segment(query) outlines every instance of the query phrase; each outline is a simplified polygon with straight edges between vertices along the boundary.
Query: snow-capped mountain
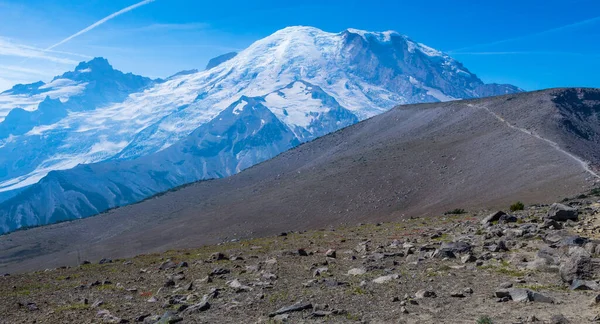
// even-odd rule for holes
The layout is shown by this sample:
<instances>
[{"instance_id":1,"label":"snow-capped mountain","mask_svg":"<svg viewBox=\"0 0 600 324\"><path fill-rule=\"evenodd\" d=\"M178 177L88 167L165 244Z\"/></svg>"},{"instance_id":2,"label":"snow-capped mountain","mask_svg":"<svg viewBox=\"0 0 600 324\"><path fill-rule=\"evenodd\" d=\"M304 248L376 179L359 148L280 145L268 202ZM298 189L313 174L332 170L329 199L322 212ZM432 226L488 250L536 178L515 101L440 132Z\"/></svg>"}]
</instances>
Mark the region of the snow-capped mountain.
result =
<instances>
[{"instance_id":1,"label":"snow-capped mountain","mask_svg":"<svg viewBox=\"0 0 600 324\"><path fill-rule=\"evenodd\" d=\"M518 92L518 88L508 85L485 84L451 57L394 32L368 32L350 29L339 33L328 33L312 27L289 27L256 42L240 53L216 59L209 70L179 73L162 82L115 72L94 75L94 71L114 71L103 58L80 64L75 70L55 79L47 92L44 84L18 86L0 95L0 113L5 110L9 127L0 125L0 170L0 197L10 196L6 192L29 188L0 206L0 226L5 230L91 215L111 207L129 203L186 182L232 174L301 143L385 111L398 104L441 101ZM273 137L241 132L216 132L214 127L206 136L206 128L218 122L233 125L240 115L245 115L251 106L254 120L261 120L280 131L267 133ZM49 172L102 161L106 162L62 172L53 172L37 184ZM26 119L21 111L11 118L9 111L18 107L30 113ZM218 151L193 149L207 144ZM93 183L104 189L96 192L85 183ZM27 121L21 126L13 127L16 119Z\"/></svg>"},{"instance_id":2,"label":"snow-capped mountain","mask_svg":"<svg viewBox=\"0 0 600 324\"><path fill-rule=\"evenodd\" d=\"M87 62L82 62L72 71L56 77L48 85L40 82L29 85L18 85L0 95L0 163L0 193L17 189L36 183L51 170L67 169L82 163L90 163L109 158L106 148L113 148L119 145L126 146L127 142L108 142L100 135L84 131L89 128L109 126L101 120L103 114L109 113L105 110L112 104L123 101L129 94L138 92L158 82L147 78L116 70L104 59L98 58Z\"/></svg>"}]
</instances>

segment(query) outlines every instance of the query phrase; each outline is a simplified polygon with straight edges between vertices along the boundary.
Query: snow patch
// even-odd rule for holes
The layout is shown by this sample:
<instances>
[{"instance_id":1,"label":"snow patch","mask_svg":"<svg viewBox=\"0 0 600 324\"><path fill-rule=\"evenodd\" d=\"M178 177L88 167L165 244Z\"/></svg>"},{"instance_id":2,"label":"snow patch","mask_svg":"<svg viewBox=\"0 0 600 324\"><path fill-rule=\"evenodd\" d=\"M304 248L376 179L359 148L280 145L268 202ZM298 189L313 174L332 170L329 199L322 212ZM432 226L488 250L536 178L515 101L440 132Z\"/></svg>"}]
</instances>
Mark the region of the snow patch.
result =
<instances>
[{"instance_id":1,"label":"snow patch","mask_svg":"<svg viewBox=\"0 0 600 324\"><path fill-rule=\"evenodd\" d=\"M266 106L282 121L288 125L294 126L305 127L309 126L319 113L327 112L329 109L323 105L321 100L312 98L312 87L308 87L302 82L294 82L291 88L285 88L270 94L265 97Z\"/></svg>"}]
</instances>

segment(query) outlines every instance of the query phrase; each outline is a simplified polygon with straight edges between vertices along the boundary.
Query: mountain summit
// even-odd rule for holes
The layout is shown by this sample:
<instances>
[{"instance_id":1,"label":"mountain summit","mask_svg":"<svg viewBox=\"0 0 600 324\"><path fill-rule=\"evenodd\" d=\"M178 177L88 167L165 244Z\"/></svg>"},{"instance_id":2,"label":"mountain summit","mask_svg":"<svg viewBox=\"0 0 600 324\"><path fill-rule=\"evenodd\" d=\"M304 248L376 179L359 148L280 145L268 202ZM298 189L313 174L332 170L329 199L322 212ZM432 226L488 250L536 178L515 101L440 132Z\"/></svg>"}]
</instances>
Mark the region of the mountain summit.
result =
<instances>
[{"instance_id":1,"label":"mountain summit","mask_svg":"<svg viewBox=\"0 0 600 324\"><path fill-rule=\"evenodd\" d=\"M4 231L93 215L109 208L131 203L182 184L203 179L229 176L294 146L386 111L399 104L434 102L519 92L518 88L508 85L485 84L460 63L447 55L394 32L369 32L351 29L334 34L311 27L298 26L286 28L256 42L236 55L231 54L215 59L209 70L179 73L165 80L154 80L114 70L106 59L98 58L83 63L49 83L19 86L0 94L0 118L11 124L0 127L0 199L6 199L23 190L19 196L3 202L0 208L0 228ZM253 121L256 132L248 132L237 122L242 116ZM51 104L52 109L42 109L46 97L61 100ZM20 112L8 117L18 107L29 113ZM11 125L19 120L23 121L19 127ZM96 189L90 191L89 184L96 184Z\"/></svg>"}]
</instances>

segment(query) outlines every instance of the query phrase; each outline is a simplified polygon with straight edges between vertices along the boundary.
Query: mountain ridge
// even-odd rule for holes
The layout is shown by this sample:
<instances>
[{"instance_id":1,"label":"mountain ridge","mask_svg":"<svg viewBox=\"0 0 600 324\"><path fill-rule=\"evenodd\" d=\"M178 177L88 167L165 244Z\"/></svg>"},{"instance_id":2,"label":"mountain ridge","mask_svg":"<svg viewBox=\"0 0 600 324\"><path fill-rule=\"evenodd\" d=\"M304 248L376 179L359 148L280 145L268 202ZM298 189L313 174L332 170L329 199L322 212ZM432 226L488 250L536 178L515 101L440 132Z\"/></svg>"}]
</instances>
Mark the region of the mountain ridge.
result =
<instances>
[{"instance_id":1,"label":"mountain ridge","mask_svg":"<svg viewBox=\"0 0 600 324\"><path fill-rule=\"evenodd\" d=\"M78 165L105 161L134 160L163 151L183 140L199 127L210 122L242 96L250 98L265 96L266 106L278 115L302 142L383 112L400 103L454 100L459 97L471 98L496 92L517 92L522 90L511 86L486 85L459 62L447 55L396 33L388 32L383 33L348 30L338 33L330 33L311 27L289 27L257 41L238 54L206 71L188 71L154 83L140 92L123 91L124 101L90 109L69 110L68 106L78 103L76 95L61 99L62 104L67 106L67 116L49 125L36 125L24 134L0 140L0 156L4 155L5 169L0 169L0 192L32 186L53 170L72 169ZM68 80L66 89L111 89L121 83L113 82L106 87L102 81L103 71L114 71L106 59L99 59L80 64L75 70L64 75L77 80L57 78L55 84ZM17 205L11 207L11 219L35 219L43 214ZM133 181L123 191L139 190L149 195L154 193L155 182L146 188L139 187L140 183ZM139 84L138 80L120 72L112 72L133 89ZM17 146L27 151L27 157L10 154ZM83 96L79 103L84 103L98 96L94 92ZM48 206L46 214L57 205L72 203L57 201ZM20 167L22 159L26 161L25 167ZM81 201L93 199L84 195ZM189 170L191 176L198 170ZM47 192L48 198L55 193ZM110 96L100 97L109 100Z\"/></svg>"},{"instance_id":2,"label":"mountain ridge","mask_svg":"<svg viewBox=\"0 0 600 324\"><path fill-rule=\"evenodd\" d=\"M598 124L600 100L593 99L600 93L600 89L558 89L480 99L403 106L306 143L230 177L195 183L144 201L81 220L7 234L5 242L0 244L0 262L7 269L25 268L75 259L75 248L87 258L122 257L140 254L275 234L288 230L314 229L333 225L396 220L414 216L428 216L458 208L473 210L507 205L519 200L525 203L549 203L574 195L598 185L598 180L570 156L534 134L558 144L561 149L571 154L577 150L600 149L600 142L582 137L576 146L571 137L578 135L563 127L563 121L550 117L570 111L559 98L568 97L571 105L590 112L583 121L576 115L564 115L581 129ZM514 126L527 129L531 134L512 128L494 116L490 110ZM587 160L595 170L600 164L600 160ZM53 241L51 246L38 243Z\"/></svg>"}]
</instances>

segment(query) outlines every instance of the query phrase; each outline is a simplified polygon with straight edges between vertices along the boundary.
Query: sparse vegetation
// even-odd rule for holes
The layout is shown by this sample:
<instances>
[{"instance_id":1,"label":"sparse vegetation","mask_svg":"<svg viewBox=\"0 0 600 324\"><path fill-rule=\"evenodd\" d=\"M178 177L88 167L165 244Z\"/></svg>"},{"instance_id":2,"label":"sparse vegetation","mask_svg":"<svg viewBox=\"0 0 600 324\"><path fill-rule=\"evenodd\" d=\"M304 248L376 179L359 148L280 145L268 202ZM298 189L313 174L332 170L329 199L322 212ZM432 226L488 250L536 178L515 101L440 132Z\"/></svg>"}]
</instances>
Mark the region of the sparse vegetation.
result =
<instances>
[{"instance_id":1,"label":"sparse vegetation","mask_svg":"<svg viewBox=\"0 0 600 324\"><path fill-rule=\"evenodd\" d=\"M444 215L456 215L465 214L466 212L465 210L460 208L455 208L457 209L450 210L445 212Z\"/></svg>"},{"instance_id":2,"label":"sparse vegetation","mask_svg":"<svg viewBox=\"0 0 600 324\"><path fill-rule=\"evenodd\" d=\"M519 201L511 205L510 206L510 211L517 211L524 210L525 204L520 201Z\"/></svg>"},{"instance_id":3,"label":"sparse vegetation","mask_svg":"<svg viewBox=\"0 0 600 324\"><path fill-rule=\"evenodd\" d=\"M75 303L77 304L72 304L58 307L56 310L58 312L69 311L86 310L90 308L90 305L82 303Z\"/></svg>"},{"instance_id":4,"label":"sparse vegetation","mask_svg":"<svg viewBox=\"0 0 600 324\"><path fill-rule=\"evenodd\" d=\"M479 324L493 324L493 323L492 319L488 316L480 316L476 323Z\"/></svg>"},{"instance_id":5,"label":"sparse vegetation","mask_svg":"<svg viewBox=\"0 0 600 324\"><path fill-rule=\"evenodd\" d=\"M426 314L432 317L430 322L447 322L449 318L461 322L492 323L514 318L513 301L496 304L498 298L485 301L503 309L497 312L485 305L476 304L479 308L466 311L457 304L484 295L491 296L502 283L511 282L514 288L524 288L559 299L563 296L582 293L570 291L568 286L556 281L556 274L525 267L517 261L512 262L511 255L524 254L529 262L536 249L545 245L540 235L516 238L502 237L509 249L496 250L493 246L500 239L485 244L481 236L488 234L479 214L467 217L456 214L440 217L403 219L395 223L376 223L300 232L288 232L282 235L205 246L188 250L177 250L148 254L107 264L94 263L78 267L65 267L32 273L7 276L4 282L0 276L0 313L9 313L9 322L31 322L24 319L48 320L56 323L72 321L87 322L103 311L111 315L100 320L135 319L136 314L150 314L156 321L168 311L190 321L201 318L209 322L242 322L241 318L263 319L267 324L277 322L268 315L290 306L312 304L311 307L288 314L292 322L315 318L315 322L352 322L366 319L385 322L393 316L389 310L396 309L408 317ZM466 235L473 237L471 254L477 259L461 261L465 253L455 252L456 258L435 256L444 241L449 249ZM533 205L526 214L519 215L519 222L526 224L539 223L547 213L547 206ZM211 309L192 315L182 310L199 304L210 291L219 297L209 297ZM459 310L457 314L445 311L430 315L428 307L443 309L442 304ZM168 260L175 264L185 261L187 266L159 270ZM418 297L420 291L431 289L436 298ZM337 249L337 258L327 258L324 253L329 249ZM493 250L497 258L481 258L482 253ZM214 269L228 269L225 274L208 276ZM349 269L364 269L363 274L349 275ZM315 268L328 268L322 274L314 275ZM36 302L37 311L29 311L30 301ZM19 303L20 311L12 312L15 299ZM500 229L515 225L495 222ZM566 310L565 315L577 319L583 319ZM230 285L234 280L244 287L239 289ZM571 308L575 302L571 299L564 304ZM126 311L120 306L125 299L128 305ZM474 271L462 271L466 267L476 267ZM213 259L214 253L221 253L220 259ZM56 301L45 302L48 295ZM381 276L393 278L377 281ZM102 306L93 306L100 299ZM297 249L307 252L300 256Z\"/></svg>"}]
</instances>

